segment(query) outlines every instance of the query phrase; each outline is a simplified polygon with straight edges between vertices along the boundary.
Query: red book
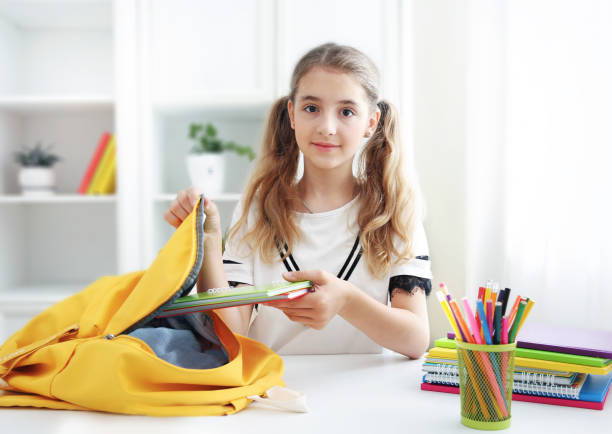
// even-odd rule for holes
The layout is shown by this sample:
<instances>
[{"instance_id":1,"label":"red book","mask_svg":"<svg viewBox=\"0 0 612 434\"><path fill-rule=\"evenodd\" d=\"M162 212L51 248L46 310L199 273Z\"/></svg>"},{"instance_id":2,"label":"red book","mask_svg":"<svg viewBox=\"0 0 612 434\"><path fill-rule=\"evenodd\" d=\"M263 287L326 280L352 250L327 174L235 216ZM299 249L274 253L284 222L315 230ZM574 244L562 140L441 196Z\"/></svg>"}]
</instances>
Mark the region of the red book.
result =
<instances>
[{"instance_id":1,"label":"red book","mask_svg":"<svg viewBox=\"0 0 612 434\"><path fill-rule=\"evenodd\" d=\"M78 191L79 194L87 194L87 190L102 156L103 156L105 149L112 135L108 132L104 132L99 141L92 158L79 186Z\"/></svg>"}]
</instances>

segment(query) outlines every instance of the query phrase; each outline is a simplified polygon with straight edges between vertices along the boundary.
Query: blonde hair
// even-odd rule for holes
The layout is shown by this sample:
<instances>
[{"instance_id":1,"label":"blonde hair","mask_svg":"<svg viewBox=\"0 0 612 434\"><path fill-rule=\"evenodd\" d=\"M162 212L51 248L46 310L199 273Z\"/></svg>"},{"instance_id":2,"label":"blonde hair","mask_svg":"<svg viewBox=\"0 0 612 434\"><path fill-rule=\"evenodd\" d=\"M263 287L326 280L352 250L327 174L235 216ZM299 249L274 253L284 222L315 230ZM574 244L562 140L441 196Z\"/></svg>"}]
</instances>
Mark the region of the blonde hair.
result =
<instances>
[{"instance_id":1,"label":"blonde hair","mask_svg":"<svg viewBox=\"0 0 612 434\"><path fill-rule=\"evenodd\" d=\"M277 245L286 243L289 249L283 253L283 259L289 255L301 234L295 219L294 210L298 209L300 201L296 188L299 157L299 150L286 106L289 99L294 103L300 79L314 67L321 67L350 74L364 87L371 114L379 107L381 114L376 130L364 146L358 161L357 182L360 209L357 220L360 230L360 241L370 274L380 279L389 272L393 256L397 258L396 262L413 257L412 246L412 236L415 224L415 203L414 190L408 183L402 147L399 140L397 112L393 105L379 98L379 74L376 65L362 52L352 47L330 43L325 43L309 51L297 63L292 74L290 94L277 100L269 111L261 148L254 170L245 188L241 217L229 231L227 239L234 237L243 225L247 225L248 210L254 202L258 210L251 230L244 235L243 242L256 247L263 261L270 264L275 256L281 261ZM398 250L394 242L395 235L403 250Z\"/></svg>"}]
</instances>

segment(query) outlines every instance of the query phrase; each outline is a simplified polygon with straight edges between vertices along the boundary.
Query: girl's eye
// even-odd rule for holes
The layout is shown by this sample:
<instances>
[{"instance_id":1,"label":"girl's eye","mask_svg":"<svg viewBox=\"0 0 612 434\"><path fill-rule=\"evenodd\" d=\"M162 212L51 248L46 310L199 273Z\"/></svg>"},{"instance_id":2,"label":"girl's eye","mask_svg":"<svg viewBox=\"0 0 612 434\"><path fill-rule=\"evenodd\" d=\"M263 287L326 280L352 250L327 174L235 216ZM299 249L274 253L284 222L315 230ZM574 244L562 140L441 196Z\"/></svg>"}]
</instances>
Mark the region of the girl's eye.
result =
<instances>
[{"instance_id":1,"label":"girl's eye","mask_svg":"<svg viewBox=\"0 0 612 434\"><path fill-rule=\"evenodd\" d=\"M347 117L354 116L355 114L355 112L351 109L346 108L342 110L343 115L346 115ZM304 111L305 110L310 113L313 113L314 111L307 110L310 108L315 108L316 110L316 107L312 105L308 105L304 107ZM349 111L350 115L345 114Z\"/></svg>"}]
</instances>

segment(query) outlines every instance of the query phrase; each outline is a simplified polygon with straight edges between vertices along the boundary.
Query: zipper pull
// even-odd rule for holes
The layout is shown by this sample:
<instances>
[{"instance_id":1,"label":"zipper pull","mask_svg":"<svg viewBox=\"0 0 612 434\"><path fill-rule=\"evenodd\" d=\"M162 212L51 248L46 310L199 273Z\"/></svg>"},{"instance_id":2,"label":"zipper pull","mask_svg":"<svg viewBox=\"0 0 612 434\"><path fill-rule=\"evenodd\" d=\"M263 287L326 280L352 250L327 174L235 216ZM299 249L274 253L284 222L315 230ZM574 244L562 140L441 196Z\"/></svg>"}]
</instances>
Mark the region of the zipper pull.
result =
<instances>
[{"instance_id":1,"label":"zipper pull","mask_svg":"<svg viewBox=\"0 0 612 434\"><path fill-rule=\"evenodd\" d=\"M105 339L110 340L116 337L114 334L108 334L104 336Z\"/></svg>"}]
</instances>

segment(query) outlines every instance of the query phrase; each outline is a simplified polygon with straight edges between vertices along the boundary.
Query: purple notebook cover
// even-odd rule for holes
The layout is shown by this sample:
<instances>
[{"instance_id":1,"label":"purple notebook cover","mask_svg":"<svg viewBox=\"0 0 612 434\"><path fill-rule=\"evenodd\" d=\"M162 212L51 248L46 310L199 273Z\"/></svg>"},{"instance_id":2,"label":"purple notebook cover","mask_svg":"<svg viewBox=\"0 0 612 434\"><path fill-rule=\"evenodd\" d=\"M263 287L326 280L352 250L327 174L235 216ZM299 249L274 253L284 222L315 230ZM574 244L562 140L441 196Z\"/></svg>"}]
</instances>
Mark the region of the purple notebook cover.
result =
<instances>
[{"instance_id":1,"label":"purple notebook cover","mask_svg":"<svg viewBox=\"0 0 612 434\"><path fill-rule=\"evenodd\" d=\"M517 337L517 347L531 349L603 358L612 359L612 331L594 330L581 329L573 327L565 327L526 322ZM447 337L454 340L454 333L448 333Z\"/></svg>"}]
</instances>

